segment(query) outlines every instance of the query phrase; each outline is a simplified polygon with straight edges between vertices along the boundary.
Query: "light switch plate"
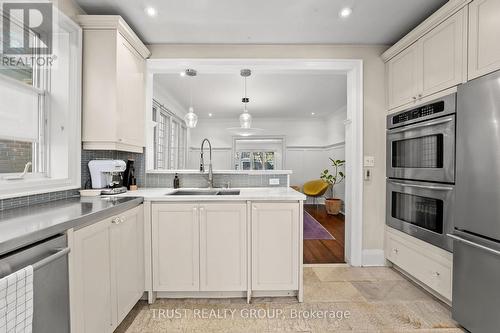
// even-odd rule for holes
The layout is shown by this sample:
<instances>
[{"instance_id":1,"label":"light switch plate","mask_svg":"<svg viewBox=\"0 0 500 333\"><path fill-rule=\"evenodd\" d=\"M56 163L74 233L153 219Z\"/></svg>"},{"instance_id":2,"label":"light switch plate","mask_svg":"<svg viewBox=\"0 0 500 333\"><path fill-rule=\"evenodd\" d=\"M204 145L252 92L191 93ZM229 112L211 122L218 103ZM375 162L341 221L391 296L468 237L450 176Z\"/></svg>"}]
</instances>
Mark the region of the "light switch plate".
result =
<instances>
[{"instance_id":1,"label":"light switch plate","mask_svg":"<svg viewBox=\"0 0 500 333\"><path fill-rule=\"evenodd\" d=\"M280 182L279 178L270 178L269 181L269 185L279 185L280 183Z\"/></svg>"},{"instance_id":2,"label":"light switch plate","mask_svg":"<svg viewBox=\"0 0 500 333\"><path fill-rule=\"evenodd\" d=\"M375 157L373 156L364 156L364 166L367 167L374 167L375 165Z\"/></svg>"}]
</instances>

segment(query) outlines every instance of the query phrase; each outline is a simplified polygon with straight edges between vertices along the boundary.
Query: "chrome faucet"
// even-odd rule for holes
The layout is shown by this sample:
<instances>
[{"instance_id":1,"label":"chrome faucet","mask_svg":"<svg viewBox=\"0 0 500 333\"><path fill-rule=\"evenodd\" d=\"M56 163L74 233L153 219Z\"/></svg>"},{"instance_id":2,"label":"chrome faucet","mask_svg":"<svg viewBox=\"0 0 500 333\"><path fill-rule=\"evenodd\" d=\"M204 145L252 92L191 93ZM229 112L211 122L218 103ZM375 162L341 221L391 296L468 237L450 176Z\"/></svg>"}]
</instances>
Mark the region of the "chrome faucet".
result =
<instances>
[{"instance_id":1,"label":"chrome faucet","mask_svg":"<svg viewBox=\"0 0 500 333\"><path fill-rule=\"evenodd\" d=\"M203 155L204 153L204 146L205 142L207 142L209 146L209 163L208 178L209 188L213 188L213 179L212 158L212 149L210 141L206 138L202 141L201 145L201 149L200 168L200 172L205 172L204 159Z\"/></svg>"}]
</instances>

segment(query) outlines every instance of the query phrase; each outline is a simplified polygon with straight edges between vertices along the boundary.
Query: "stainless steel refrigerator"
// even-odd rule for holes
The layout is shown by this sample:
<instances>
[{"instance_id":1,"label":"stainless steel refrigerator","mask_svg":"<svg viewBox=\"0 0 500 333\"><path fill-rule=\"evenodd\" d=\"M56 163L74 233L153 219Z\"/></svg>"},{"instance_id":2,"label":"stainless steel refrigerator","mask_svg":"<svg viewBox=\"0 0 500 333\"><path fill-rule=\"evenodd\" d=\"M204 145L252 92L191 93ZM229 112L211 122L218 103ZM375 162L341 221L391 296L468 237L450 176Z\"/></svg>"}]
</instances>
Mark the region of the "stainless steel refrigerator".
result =
<instances>
[{"instance_id":1,"label":"stainless steel refrigerator","mask_svg":"<svg viewBox=\"0 0 500 333\"><path fill-rule=\"evenodd\" d=\"M500 326L500 71L471 81L459 87L457 101L456 189L455 230L451 236L454 240L453 293L452 315L463 327L472 332L500 332Z\"/></svg>"}]
</instances>

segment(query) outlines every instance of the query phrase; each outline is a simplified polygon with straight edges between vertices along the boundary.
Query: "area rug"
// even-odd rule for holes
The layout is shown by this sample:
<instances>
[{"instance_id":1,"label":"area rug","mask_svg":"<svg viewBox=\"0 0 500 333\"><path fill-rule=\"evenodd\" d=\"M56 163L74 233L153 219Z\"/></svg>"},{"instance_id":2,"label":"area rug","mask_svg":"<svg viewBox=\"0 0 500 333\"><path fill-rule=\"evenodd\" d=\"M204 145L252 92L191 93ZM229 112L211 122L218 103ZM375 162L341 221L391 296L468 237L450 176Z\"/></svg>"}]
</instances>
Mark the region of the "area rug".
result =
<instances>
[{"instance_id":1,"label":"area rug","mask_svg":"<svg viewBox=\"0 0 500 333\"><path fill-rule=\"evenodd\" d=\"M303 225L304 225L303 236L304 239L313 240L331 240L335 239L315 218L305 211L304 210L304 214Z\"/></svg>"}]
</instances>

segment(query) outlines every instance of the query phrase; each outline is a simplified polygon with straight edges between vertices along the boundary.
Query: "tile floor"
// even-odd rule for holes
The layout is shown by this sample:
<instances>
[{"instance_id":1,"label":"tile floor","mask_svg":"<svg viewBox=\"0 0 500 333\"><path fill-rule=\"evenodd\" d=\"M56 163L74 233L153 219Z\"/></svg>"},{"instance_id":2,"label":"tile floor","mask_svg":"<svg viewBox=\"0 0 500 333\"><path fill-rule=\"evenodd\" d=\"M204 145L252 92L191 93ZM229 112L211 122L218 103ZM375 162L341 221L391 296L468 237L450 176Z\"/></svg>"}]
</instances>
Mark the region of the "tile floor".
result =
<instances>
[{"instance_id":1,"label":"tile floor","mask_svg":"<svg viewBox=\"0 0 500 333\"><path fill-rule=\"evenodd\" d=\"M233 299L173 300L161 299L149 306L146 302L139 302L114 333L193 332L337 332L404 332L425 333L429 332L444 333L463 332L451 318L449 308L390 268L315 267L304 269L305 303L299 303L293 298L264 298L256 299L249 305L242 299ZM318 318L320 313L324 314L325 318ZM315 314L316 318L304 318ZM179 318L172 318L175 314Z\"/></svg>"}]
</instances>

